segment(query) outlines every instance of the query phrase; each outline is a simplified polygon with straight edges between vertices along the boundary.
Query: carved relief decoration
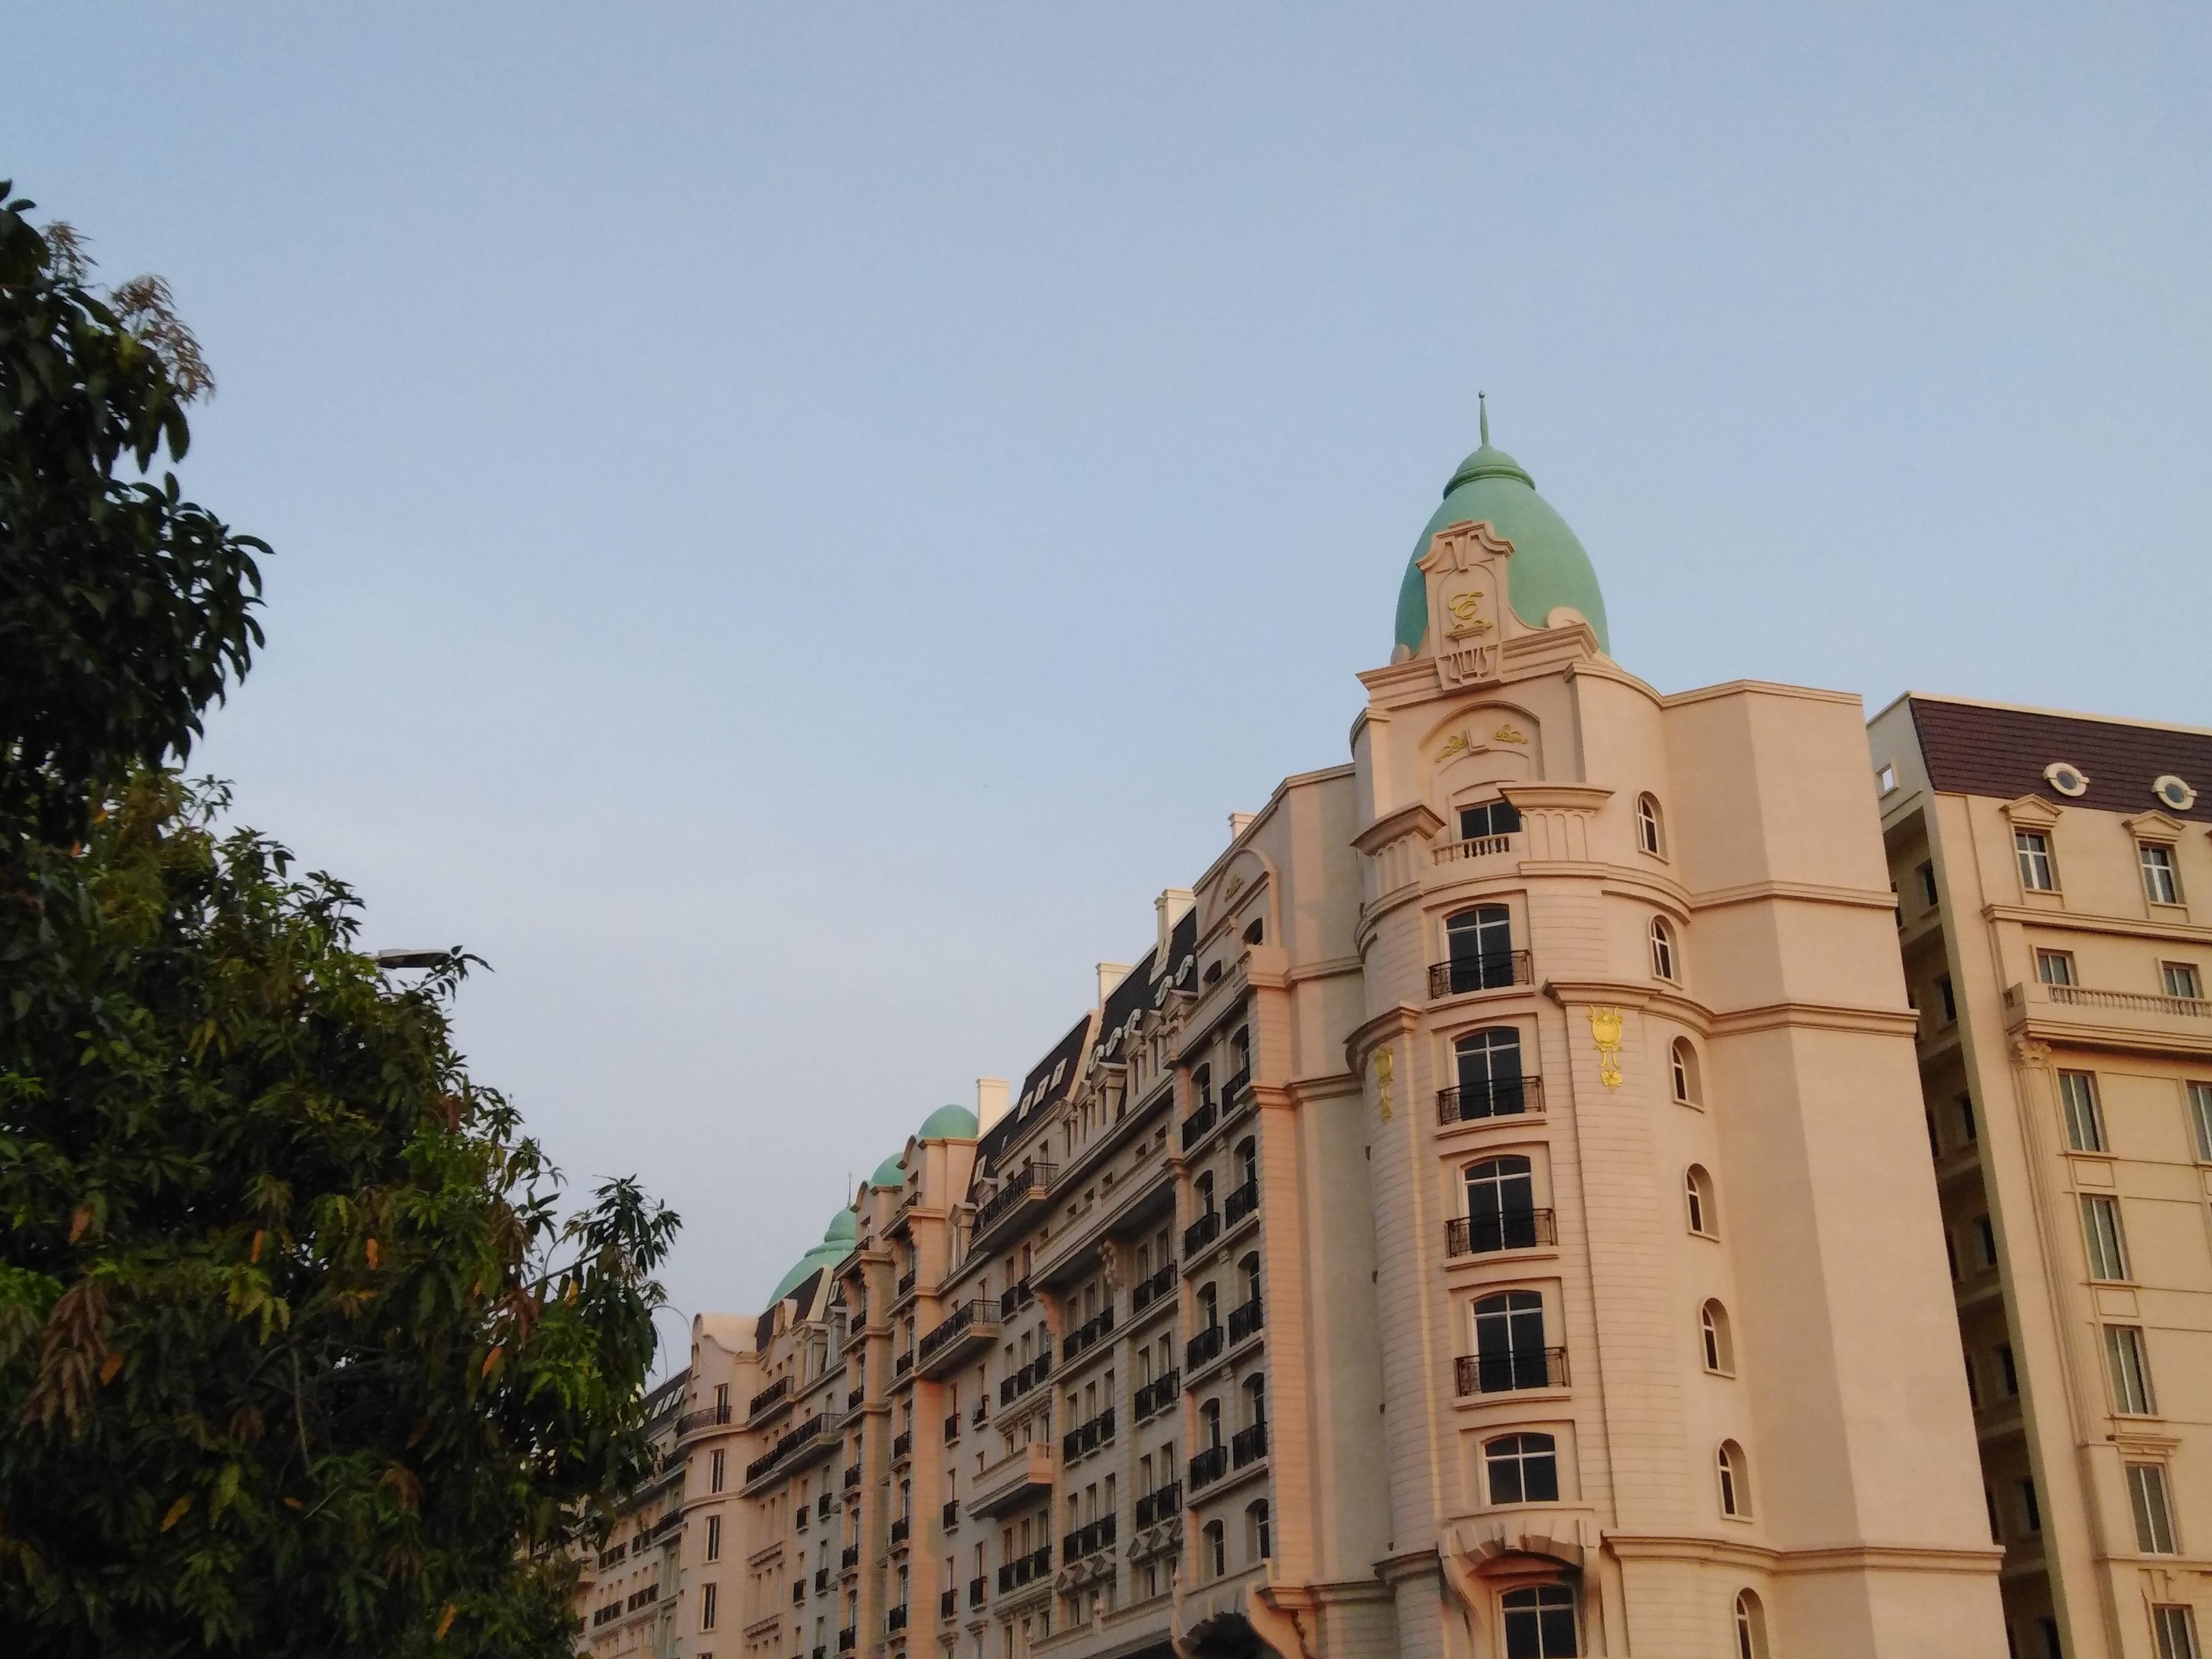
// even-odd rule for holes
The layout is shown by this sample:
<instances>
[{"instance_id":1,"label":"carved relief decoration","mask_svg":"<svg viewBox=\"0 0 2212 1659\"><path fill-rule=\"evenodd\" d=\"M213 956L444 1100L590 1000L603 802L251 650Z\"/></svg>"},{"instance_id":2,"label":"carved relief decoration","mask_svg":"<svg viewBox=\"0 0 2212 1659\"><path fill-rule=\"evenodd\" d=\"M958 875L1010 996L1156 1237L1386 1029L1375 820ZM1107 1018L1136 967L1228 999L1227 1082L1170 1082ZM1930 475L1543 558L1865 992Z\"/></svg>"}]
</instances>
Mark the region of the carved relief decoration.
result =
<instances>
[{"instance_id":1,"label":"carved relief decoration","mask_svg":"<svg viewBox=\"0 0 2212 1659\"><path fill-rule=\"evenodd\" d=\"M1624 1079L1618 1062L1623 1038L1623 1022L1620 1012L1618 1008L1594 1007L1589 1010L1589 1018L1593 1041L1599 1053L1600 1082L1607 1089L1618 1089Z\"/></svg>"},{"instance_id":2,"label":"carved relief decoration","mask_svg":"<svg viewBox=\"0 0 2212 1659\"><path fill-rule=\"evenodd\" d=\"M1455 525L1438 532L1419 565L1429 584L1430 641L1441 687L1445 690L1497 682L1502 676L1504 643L1508 635L1507 567L1512 547L1486 522Z\"/></svg>"}]
</instances>

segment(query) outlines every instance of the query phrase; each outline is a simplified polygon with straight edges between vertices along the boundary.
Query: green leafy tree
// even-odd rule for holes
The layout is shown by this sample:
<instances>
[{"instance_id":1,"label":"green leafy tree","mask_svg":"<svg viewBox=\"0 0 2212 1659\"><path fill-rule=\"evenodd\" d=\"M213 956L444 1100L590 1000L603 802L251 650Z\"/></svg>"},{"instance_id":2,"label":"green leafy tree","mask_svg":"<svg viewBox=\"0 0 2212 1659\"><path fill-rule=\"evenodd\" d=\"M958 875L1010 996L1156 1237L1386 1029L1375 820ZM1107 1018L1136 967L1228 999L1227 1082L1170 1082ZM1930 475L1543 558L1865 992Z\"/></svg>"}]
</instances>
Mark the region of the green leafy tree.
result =
<instances>
[{"instance_id":1,"label":"green leafy tree","mask_svg":"<svg viewBox=\"0 0 2212 1659\"><path fill-rule=\"evenodd\" d=\"M51 596L41 621L9 635L10 678L0 711L0 1650L13 1656L548 1655L572 1650L573 1547L603 1539L611 1503L651 1469L641 1393L653 1358L654 1279L677 1223L626 1181L610 1182L565 1220L559 1179L504 1098L470 1079L447 1017L471 960L457 951L417 983L398 985L357 950L355 896L254 832L227 829L228 796L150 764L181 750L207 701L246 666L252 563L204 514L193 559L174 560L175 485L120 554L109 512L146 506L127 483L47 489L38 429L154 431L180 454L190 336L138 345L125 309L87 295L75 248L40 234L37 269L21 264L23 203L8 204L3 357L125 364L135 383L49 374L29 395L52 406L0 428L0 611L21 594ZM104 703L76 658L112 646L130 657ZM99 594L125 595L127 617L109 626ZM55 690L55 702L17 702L16 685ZM27 334L26 315L49 319L45 346Z\"/></svg>"}]
</instances>

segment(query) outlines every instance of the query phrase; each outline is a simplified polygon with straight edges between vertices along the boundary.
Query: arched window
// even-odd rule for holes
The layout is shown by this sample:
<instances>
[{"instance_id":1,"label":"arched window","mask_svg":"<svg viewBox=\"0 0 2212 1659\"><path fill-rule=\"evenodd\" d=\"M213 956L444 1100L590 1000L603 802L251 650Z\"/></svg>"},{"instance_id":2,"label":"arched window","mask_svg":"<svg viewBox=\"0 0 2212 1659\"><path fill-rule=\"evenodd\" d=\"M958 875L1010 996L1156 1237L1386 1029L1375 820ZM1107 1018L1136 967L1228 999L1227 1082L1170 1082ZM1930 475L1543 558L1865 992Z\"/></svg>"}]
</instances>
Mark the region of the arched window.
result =
<instances>
[{"instance_id":1,"label":"arched window","mask_svg":"<svg viewBox=\"0 0 2212 1659\"><path fill-rule=\"evenodd\" d=\"M1685 1194L1689 1230L1693 1233L1710 1237L1717 1237L1717 1213L1711 1178L1703 1166L1692 1164L1686 1171Z\"/></svg>"},{"instance_id":2,"label":"arched window","mask_svg":"<svg viewBox=\"0 0 2212 1659\"><path fill-rule=\"evenodd\" d=\"M1638 796L1636 810L1638 842L1640 852L1655 856L1664 856L1664 842L1660 809L1655 798L1648 793Z\"/></svg>"},{"instance_id":3,"label":"arched window","mask_svg":"<svg viewBox=\"0 0 2212 1659\"><path fill-rule=\"evenodd\" d=\"M1201 1559L1209 1577L1218 1577L1226 1572L1224 1528L1220 1521L1207 1522L1203 1530L1201 1553Z\"/></svg>"},{"instance_id":4,"label":"arched window","mask_svg":"<svg viewBox=\"0 0 2212 1659\"><path fill-rule=\"evenodd\" d=\"M1698 1054L1688 1039L1678 1036L1670 1046L1670 1080L1672 1097L1677 1103L1696 1107L1703 1103Z\"/></svg>"},{"instance_id":5,"label":"arched window","mask_svg":"<svg viewBox=\"0 0 2212 1659\"><path fill-rule=\"evenodd\" d=\"M1496 1115L1520 1114L1529 1105L1522 1074L1520 1036L1514 1027L1494 1027L1468 1033L1456 1039L1454 1045L1457 1085L1455 1096L1443 1116L1446 1121L1474 1121Z\"/></svg>"},{"instance_id":6,"label":"arched window","mask_svg":"<svg viewBox=\"0 0 2212 1659\"><path fill-rule=\"evenodd\" d=\"M1654 916L1650 926L1649 935L1651 970L1655 977L1669 981L1679 980L1679 957L1673 929L1665 919Z\"/></svg>"},{"instance_id":7,"label":"arched window","mask_svg":"<svg viewBox=\"0 0 2212 1659\"><path fill-rule=\"evenodd\" d=\"M1762 1601L1754 1590L1745 1589L1738 1593L1734 1604L1734 1620L1737 1659L1769 1659Z\"/></svg>"},{"instance_id":8,"label":"arched window","mask_svg":"<svg viewBox=\"0 0 2212 1659\"><path fill-rule=\"evenodd\" d=\"M1700 1340L1705 1367L1709 1371L1723 1375L1734 1375L1732 1342L1728 1316L1723 1304L1717 1300L1709 1300L1704 1304L1700 1316Z\"/></svg>"},{"instance_id":9,"label":"arched window","mask_svg":"<svg viewBox=\"0 0 2212 1659\"><path fill-rule=\"evenodd\" d=\"M1242 1385L1245 1401L1245 1426L1264 1426L1267 1420L1266 1404L1266 1384L1264 1373L1255 1373Z\"/></svg>"},{"instance_id":10,"label":"arched window","mask_svg":"<svg viewBox=\"0 0 2212 1659\"><path fill-rule=\"evenodd\" d=\"M1261 1499L1248 1504L1246 1510L1248 1550L1250 1559L1256 1563L1272 1558L1272 1534L1269 1505L1266 1499Z\"/></svg>"},{"instance_id":11,"label":"arched window","mask_svg":"<svg viewBox=\"0 0 2212 1659\"><path fill-rule=\"evenodd\" d=\"M1256 1138L1247 1138L1236 1146L1234 1156L1237 1173L1241 1184L1256 1186L1258 1173Z\"/></svg>"},{"instance_id":12,"label":"arched window","mask_svg":"<svg viewBox=\"0 0 2212 1659\"><path fill-rule=\"evenodd\" d=\"M1246 1255L1237 1263L1243 1302L1246 1305L1255 1305L1259 1301L1261 1291L1261 1263L1259 1255L1255 1252Z\"/></svg>"},{"instance_id":13,"label":"arched window","mask_svg":"<svg viewBox=\"0 0 2212 1659\"><path fill-rule=\"evenodd\" d=\"M1473 1306L1475 1343L1474 1389L1462 1391L1484 1393L1550 1386L1551 1368L1546 1346L1542 1297L1534 1291L1512 1291L1480 1299Z\"/></svg>"},{"instance_id":14,"label":"arched window","mask_svg":"<svg viewBox=\"0 0 2212 1659\"><path fill-rule=\"evenodd\" d=\"M1722 1442L1717 1451L1717 1464L1722 1512L1725 1516L1747 1519L1753 1514L1746 1457L1739 1443L1731 1439Z\"/></svg>"},{"instance_id":15,"label":"arched window","mask_svg":"<svg viewBox=\"0 0 2212 1659\"><path fill-rule=\"evenodd\" d=\"M1492 1504L1556 1502L1559 1498L1556 1447L1553 1437L1538 1432L1507 1436L1486 1443L1483 1449L1489 1502Z\"/></svg>"},{"instance_id":16,"label":"arched window","mask_svg":"<svg viewBox=\"0 0 2212 1659\"><path fill-rule=\"evenodd\" d=\"M1261 944L1264 938L1264 919L1255 919L1243 932L1242 938L1244 943L1254 945Z\"/></svg>"},{"instance_id":17,"label":"arched window","mask_svg":"<svg viewBox=\"0 0 2212 1659\"><path fill-rule=\"evenodd\" d=\"M1200 1431L1203 1449L1211 1449L1221 1446L1221 1406L1218 1398L1210 1398L1201 1403L1199 1412Z\"/></svg>"},{"instance_id":18,"label":"arched window","mask_svg":"<svg viewBox=\"0 0 2212 1659\"><path fill-rule=\"evenodd\" d=\"M1500 1599L1506 1659L1573 1659L1578 1653L1575 1595L1571 1588L1564 1584L1549 1584L1507 1591Z\"/></svg>"},{"instance_id":19,"label":"arched window","mask_svg":"<svg viewBox=\"0 0 2212 1659\"><path fill-rule=\"evenodd\" d=\"M1539 1242L1538 1212L1535 1207L1531 1161L1524 1156L1502 1156L1468 1165L1464 1171L1468 1210L1463 1238L1448 1240L1448 1244L1459 1246L1449 1253L1486 1253L1506 1249L1533 1249Z\"/></svg>"},{"instance_id":20,"label":"arched window","mask_svg":"<svg viewBox=\"0 0 2212 1659\"><path fill-rule=\"evenodd\" d=\"M1200 1217L1211 1215L1215 1212L1215 1182L1212 1171L1200 1173L1194 1182L1194 1194Z\"/></svg>"},{"instance_id":21,"label":"arched window","mask_svg":"<svg viewBox=\"0 0 2212 1659\"><path fill-rule=\"evenodd\" d=\"M1198 1097L1200 1108L1212 1104L1212 1083L1210 1067L1205 1065L1200 1065L1193 1070L1191 1076L1192 1091Z\"/></svg>"},{"instance_id":22,"label":"arched window","mask_svg":"<svg viewBox=\"0 0 2212 1659\"><path fill-rule=\"evenodd\" d=\"M1194 1296L1194 1303L1197 1317L1197 1328L1201 1331L1214 1329L1218 1324L1218 1295L1215 1285L1210 1281L1199 1288Z\"/></svg>"},{"instance_id":23,"label":"arched window","mask_svg":"<svg viewBox=\"0 0 2212 1659\"><path fill-rule=\"evenodd\" d=\"M1251 1066L1249 1029L1240 1027L1231 1037L1231 1046L1237 1073L1239 1076L1249 1074Z\"/></svg>"},{"instance_id":24,"label":"arched window","mask_svg":"<svg viewBox=\"0 0 2212 1659\"><path fill-rule=\"evenodd\" d=\"M1447 994L1507 988L1516 982L1510 910L1504 905L1483 905L1452 916L1445 922L1449 963L1446 973Z\"/></svg>"}]
</instances>

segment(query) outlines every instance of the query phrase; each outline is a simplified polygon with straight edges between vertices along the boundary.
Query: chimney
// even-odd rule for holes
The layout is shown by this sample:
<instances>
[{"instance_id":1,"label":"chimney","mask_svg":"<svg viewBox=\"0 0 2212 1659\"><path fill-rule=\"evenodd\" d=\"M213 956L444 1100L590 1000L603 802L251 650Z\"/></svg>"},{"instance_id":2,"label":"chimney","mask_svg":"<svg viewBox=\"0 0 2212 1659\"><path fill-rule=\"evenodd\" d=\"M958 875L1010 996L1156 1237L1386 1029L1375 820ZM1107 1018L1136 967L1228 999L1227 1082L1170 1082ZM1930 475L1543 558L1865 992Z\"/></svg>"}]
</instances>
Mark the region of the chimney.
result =
<instances>
[{"instance_id":1,"label":"chimney","mask_svg":"<svg viewBox=\"0 0 2212 1659\"><path fill-rule=\"evenodd\" d=\"M1172 974L1175 965L1167 959L1174 927L1193 907L1194 895L1188 890L1169 889L1163 891L1156 901L1157 924L1155 972L1159 975Z\"/></svg>"},{"instance_id":2,"label":"chimney","mask_svg":"<svg viewBox=\"0 0 2212 1659\"><path fill-rule=\"evenodd\" d=\"M1257 814L1249 812L1232 811L1228 816L1232 843L1242 836L1256 817Z\"/></svg>"},{"instance_id":3,"label":"chimney","mask_svg":"<svg viewBox=\"0 0 2212 1659\"><path fill-rule=\"evenodd\" d=\"M1097 964L1097 1003L1102 1008L1109 994L1127 976L1131 964L1101 963Z\"/></svg>"},{"instance_id":4,"label":"chimney","mask_svg":"<svg viewBox=\"0 0 2212 1659\"><path fill-rule=\"evenodd\" d=\"M981 1078L976 1080L976 1114L980 1133L988 1133L1006 1113L1009 1103L1010 1085L1006 1079Z\"/></svg>"}]
</instances>

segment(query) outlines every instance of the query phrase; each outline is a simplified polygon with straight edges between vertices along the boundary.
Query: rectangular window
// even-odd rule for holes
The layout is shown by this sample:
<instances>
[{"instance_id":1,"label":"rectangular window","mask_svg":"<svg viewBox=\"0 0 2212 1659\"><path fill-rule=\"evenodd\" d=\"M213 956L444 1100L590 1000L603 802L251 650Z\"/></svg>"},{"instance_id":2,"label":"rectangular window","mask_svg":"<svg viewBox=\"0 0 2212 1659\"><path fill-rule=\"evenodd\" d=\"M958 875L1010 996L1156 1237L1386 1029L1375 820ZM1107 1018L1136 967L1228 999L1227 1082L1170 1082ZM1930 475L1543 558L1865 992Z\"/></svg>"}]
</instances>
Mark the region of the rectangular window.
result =
<instances>
[{"instance_id":1,"label":"rectangular window","mask_svg":"<svg viewBox=\"0 0 2212 1659\"><path fill-rule=\"evenodd\" d=\"M2053 866L2048 837L2041 832L2015 830L2014 838L2022 885L2029 890L2056 891Z\"/></svg>"},{"instance_id":2,"label":"rectangular window","mask_svg":"<svg viewBox=\"0 0 2212 1659\"><path fill-rule=\"evenodd\" d=\"M2037 977L2043 984L2071 987L2076 983L2074 959L2070 952L2039 949L2035 954Z\"/></svg>"},{"instance_id":3,"label":"rectangular window","mask_svg":"<svg viewBox=\"0 0 2212 1659\"><path fill-rule=\"evenodd\" d=\"M2212 1163L2212 1082L2191 1081L2186 1087L2191 1124L2194 1133L2197 1157L2201 1162Z\"/></svg>"},{"instance_id":4,"label":"rectangular window","mask_svg":"<svg viewBox=\"0 0 2212 1659\"><path fill-rule=\"evenodd\" d=\"M2151 1415L2154 1408L2149 1378L2144 1334L2139 1327L2113 1325L2105 1328L2106 1350L2116 1411L2123 1414Z\"/></svg>"},{"instance_id":5,"label":"rectangular window","mask_svg":"<svg viewBox=\"0 0 2212 1659\"><path fill-rule=\"evenodd\" d=\"M2014 1351L2009 1343L1999 1343L1993 1351L1997 1364L2002 1392L2007 1399L2017 1398L2020 1392L2017 1366Z\"/></svg>"},{"instance_id":6,"label":"rectangular window","mask_svg":"<svg viewBox=\"0 0 2212 1659\"><path fill-rule=\"evenodd\" d=\"M2087 1073L2063 1071L2057 1074L2069 1146L2077 1152L2100 1153L2106 1150L2094 1077Z\"/></svg>"},{"instance_id":7,"label":"rectangular window","mask_svg":"<svg viewBox=\"0 0 2212 1659\"><path fill-rule=\"evenodd\" d=\"M2127 1476L2139 1550L2144 1553L2171 1554L2177 1552L2165 1469L2161 1464L2128 1464Z\"/></svg>"},{"instance_id":8,"label":"rectangular window","mask_svg":"<svg viewBox=\"0 0 2212 1659\"><path fill-rule=\"evenodd\" d=\"M702 1587L700 1606L701 1609L700 1627L702 1631L711 1631L715 1627L718 1598L718 1586L711 1581Z\"/></svg>"},{"instance_id":9,"label":"rectangular window","mask_svg":"<svg viewBox=\"0 0 2212 1659\"><path fill-rule=\"evenodd\" d=\"M720 1449L710 1452L710 1492L720 1492L724 1488L726 1452Z\"/></svg>"},{"instance_id":10,"label":"rectangular window","mask_svg":"<svg viewBox=\"0 0 2212 1659\"><path fill-rule=\"evenodd\" d=\"M2129 1277L2117 1199L2095 1195L2083 1195L2081 1200L2090 1277L2103 1280L2124 1280Z\"/></svg>"},{"instance_id":11,"label":"rectangular window","mask_svg":"<svg viewBox=\"0 0 2212 1659\"><path fill-rule=\"evenodd\" d=\"M2035 1485L2033 1478L2026 1478L2018 1483L2024 1532L2030 1536L2041 1532L2041 1517Z\"/></svg>"},{"instance_id":12,"label":"rectangular window","mask_svg":"<svg viewBox=\"0 0 2212 1659\"><path fill-rule=\"evenodd\" d=\"M2151 902L2173 905L2180 903L2178 878L2172 848L2161 843L2142 842L2139 844L2139 857L2146 893Z\"/></svg>"},{"instance_id":13,"label":"rectangular window","mask_svg":"<svg viewBox=\"0 0 2212 1659\"><path fill-rule=\"evenodd\" d=\"M1923 862L1917 868L1925 906L1932 908L1938 903L1938 890L1932 862Z\"/></svg>"},{"instance_id":14,"label":"rectangular window","mask_svg":"<svg viewBox=\"0 0 2212 1659\"><path fill-rule=\"evenodd\" d=\"M1986 1214L1977 1218L1973 1223L1981 1266L1985 1268L1996 1267L1998 1257L1992 1222Z\"/></svg>"},{"instance_id":15,"label":"rectangular window","mask_svg":"<svg viewBox=\"0 0 2212 1659\"><path fill-rule=\"evenodd\" d=\"M720 1516L712 1516L707 1518L705 1538L705 1559L710 1562L719 1559L720 1541L721 1519Z\"/></svg>"},{"instance_id":16,"label":"rectangular window","mask_svg":"<svg viewBox=\"0 0 2212 1659\"><path fill-rule=\"evenodd\" d=\"M1948 975L1939 976L1936 984L1944 1024L1955 1024L1957 1019L1957 1006L1953 981Z\"/></svg>"},{"instance_id":17,"label":"rectangular window","mask_svg":"<svg viewBox=\"0 0 2212 1659\"><path fill-rule=\"evenodd\" d=\"M2192 1608L2185 1605L2169 1605L2153 1607L2154 1631L2156 1641L2158 1659L2201 1659Z\"/></svg>"},{"instance_id":18,"label":"rectangular window","mask_svg":"<svg viewBox=\"0 0 2212 1659\"><path fill-rule=\"evenodd\" d=\"M2203 996L2202 983L2197 969L2193 963L2168 962L2161 963L2161 975L2165 994L2170 997L2191 1000L2201 1000Z\"/></svg>"},{"instance_id":19,"label":"rectangular window","mask_svg":"<svg viewBox=\"0 0 2212 1659\"><path fill-rule=\"evenodd\" d=\"M1978 1132L1972 1101L1970 1096L1962 1094L1956 1098L1955 1104L1962 1141L1971 1144L1978 1139Z\"/></svg>"}]
</instances>

